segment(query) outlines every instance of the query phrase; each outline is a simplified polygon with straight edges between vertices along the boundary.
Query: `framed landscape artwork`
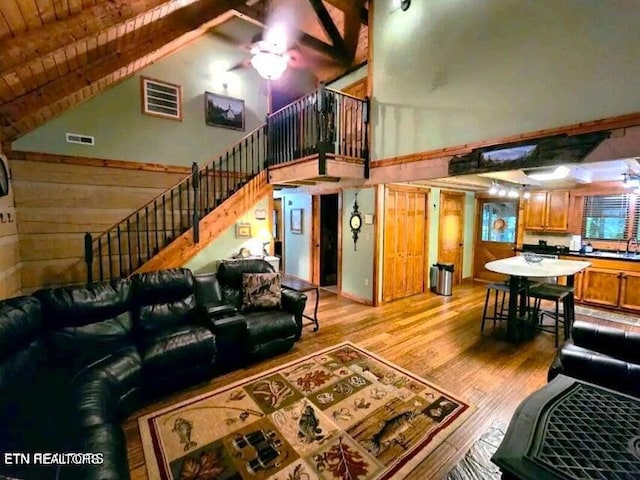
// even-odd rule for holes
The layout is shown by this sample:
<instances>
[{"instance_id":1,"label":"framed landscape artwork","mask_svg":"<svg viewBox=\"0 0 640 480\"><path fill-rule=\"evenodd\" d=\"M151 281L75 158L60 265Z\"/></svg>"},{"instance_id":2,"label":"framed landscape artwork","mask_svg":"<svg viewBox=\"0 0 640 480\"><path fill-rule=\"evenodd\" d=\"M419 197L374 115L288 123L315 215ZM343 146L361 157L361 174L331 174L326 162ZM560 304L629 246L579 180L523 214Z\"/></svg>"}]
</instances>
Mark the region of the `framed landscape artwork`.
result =
<instances>
[{"instance_id":1,"label":"framed landscape artwork","mask_svg":"<svg viewBox=\"0 0 640 480\"><path fill-rule=\"evenodd\" d=\"M204 98L205 100L205 120L207 125L218 127L244 131L245 129L245 111L244 100L234 98L226 96L215 94L211 92L205 92Z\"/></svg>"},{"instance_id":2,"label":"framed landscape artwork","mask_svg":"<svg viewBox=\"0 0 640 480\"><path fill-rule=\"evenodd\" d=\"M296 208L291 210L290 229L291 233L298 234L302 234L302 221L303 209Z\"/></svg>"}]
</instances>

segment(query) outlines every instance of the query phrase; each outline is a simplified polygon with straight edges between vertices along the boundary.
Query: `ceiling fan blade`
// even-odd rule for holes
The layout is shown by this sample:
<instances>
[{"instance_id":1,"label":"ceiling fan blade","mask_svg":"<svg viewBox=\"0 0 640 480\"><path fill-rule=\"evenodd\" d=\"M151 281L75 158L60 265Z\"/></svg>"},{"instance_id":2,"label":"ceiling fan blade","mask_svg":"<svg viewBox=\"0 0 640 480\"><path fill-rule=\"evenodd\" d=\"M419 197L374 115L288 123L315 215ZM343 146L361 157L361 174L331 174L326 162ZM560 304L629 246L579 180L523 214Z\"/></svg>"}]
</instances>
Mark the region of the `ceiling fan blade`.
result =
<instances>
[{"instance_id":1,"label":"ceiling fan blade","mask_svg":"<svg viewBox=\"0 0 640 480\"><path fill-rule=\"evenodd\" d=\"M240 62L228 69L228 71L233 71L238 70L243 68L247 68L251 65L250 60L251 59L246 59Z\"/></svg>"}]
</instances>

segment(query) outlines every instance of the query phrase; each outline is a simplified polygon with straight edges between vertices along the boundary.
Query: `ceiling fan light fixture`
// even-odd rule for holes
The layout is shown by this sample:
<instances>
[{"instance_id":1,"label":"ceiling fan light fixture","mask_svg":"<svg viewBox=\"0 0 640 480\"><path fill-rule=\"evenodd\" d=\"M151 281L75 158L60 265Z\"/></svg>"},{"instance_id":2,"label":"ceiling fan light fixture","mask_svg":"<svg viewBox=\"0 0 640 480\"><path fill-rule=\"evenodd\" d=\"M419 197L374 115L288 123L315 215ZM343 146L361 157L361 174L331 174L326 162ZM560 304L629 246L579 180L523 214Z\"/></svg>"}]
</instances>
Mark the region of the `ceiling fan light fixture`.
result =
<instances>
[{"instance_id":1,"label":"ceiling fan light fixture","mask_svg":"<svg viewBox=\"0 0 640 480\"><path fill-rule=\"evenodd\" d=\"M282 76L287 67L288 61L288 56L285 54L272 52L264 50L262 50L255 52L251 60L251 64L262 78L269 80L277 80Z\"/></svg>"}]
</instances>

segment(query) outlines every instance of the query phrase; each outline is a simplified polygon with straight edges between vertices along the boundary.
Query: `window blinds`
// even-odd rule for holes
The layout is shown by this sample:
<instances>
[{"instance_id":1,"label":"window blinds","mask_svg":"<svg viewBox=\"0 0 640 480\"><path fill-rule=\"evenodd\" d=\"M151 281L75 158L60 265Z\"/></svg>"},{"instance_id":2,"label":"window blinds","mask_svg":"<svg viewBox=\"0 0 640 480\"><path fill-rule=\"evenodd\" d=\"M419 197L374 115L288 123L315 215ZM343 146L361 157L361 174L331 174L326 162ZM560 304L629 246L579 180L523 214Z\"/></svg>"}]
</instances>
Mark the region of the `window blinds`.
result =
<instances>
[{"instance_id":1,"label":"window blinds","mask_svg":"<svg viewBox=\"0 0 640 480\"><path fill-rule=\"evenodd\" d=\"M635 197L635 205L631 235L636 238L640 238L640 195L636 194Z\"/></svg>"},{"instance_id":2,"label":"window blinds","mask_svg":"<svg viewBox=\"0 0 640 480\"><path fill-rule=\"evenodd\" d=\"M630 194L619 194L615 195L608 195L586 196L583 215L583 226L582 230L584 238L595 240L624 240L626 237L630 219ZM636 215L635 223L637 228L637 224L638 220Z\"/></svg>"}]
</instances>

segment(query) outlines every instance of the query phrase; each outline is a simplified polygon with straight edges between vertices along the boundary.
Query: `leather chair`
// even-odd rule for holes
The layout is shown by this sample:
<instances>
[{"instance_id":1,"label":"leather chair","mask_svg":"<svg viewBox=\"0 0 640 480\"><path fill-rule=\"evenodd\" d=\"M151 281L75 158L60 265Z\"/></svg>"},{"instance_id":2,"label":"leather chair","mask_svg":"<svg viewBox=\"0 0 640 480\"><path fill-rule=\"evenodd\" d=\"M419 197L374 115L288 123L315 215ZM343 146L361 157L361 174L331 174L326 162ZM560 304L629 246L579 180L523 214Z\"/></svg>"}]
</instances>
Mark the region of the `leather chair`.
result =
<instances>
[{"instance_id":1,"label":"leather chair","mask_svg":"<svg viewBox=\"0 0 640 480\"><path fill-rule=\"evenodd\" d=\"M548 371L548 380L555 378L558 374L562 374L594 383L635 396L640 398L640 334L625 331L621 329L609 327L577 320L572 327L572 341L568 341L559 349Z\"/></svg>"},{"instance_id":2,"label":"leather chair","mask_svg":"<svg viewBox=\"0 0 640 480\"><path fill-rule=\"evenodd\" d=\"M281 308L277 309L247 310L243 307L243 293L242 289L243 275L247 273L273 273L274 269L272 265L261 259L224 261L218 266L217 279L220 284L223 301L235 307L245 317L246 325L246 346L248 354L253 358L259 359L278 354L290 349L295 341L301 337L302 317L307 298L305 294L282 288L281 295Z\"/></svg>"}]
</instances>

